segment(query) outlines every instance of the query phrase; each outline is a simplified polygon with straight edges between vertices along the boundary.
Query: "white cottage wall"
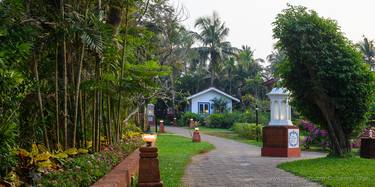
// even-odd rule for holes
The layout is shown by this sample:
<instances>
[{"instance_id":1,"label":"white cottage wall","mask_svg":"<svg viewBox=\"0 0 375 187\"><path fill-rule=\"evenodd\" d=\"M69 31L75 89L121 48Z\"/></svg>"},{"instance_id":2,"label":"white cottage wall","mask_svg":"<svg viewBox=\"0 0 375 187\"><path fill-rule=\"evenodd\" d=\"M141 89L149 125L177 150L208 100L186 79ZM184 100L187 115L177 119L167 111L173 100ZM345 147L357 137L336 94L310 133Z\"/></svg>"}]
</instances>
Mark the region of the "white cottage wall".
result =
<instances>
[{"instance_id":1,"label":"white cottage wall","mask_svg":"<svg viewBox=\"0 0 375 187\"><path fill-rule=\"evenodd\" d=\"M228 111L232 111L232 100L229 98L221 94L214 91L210 91L208 92L203 94L196 97L192 98L191 103L191 112L196 113L198 113L198 103L201 102L209 102L210 104L210 114L213 113L212 109L212 103L214 102L210 101L215 98L224 98L227 102L227 107Z\"/></svg>"}]
</instances>

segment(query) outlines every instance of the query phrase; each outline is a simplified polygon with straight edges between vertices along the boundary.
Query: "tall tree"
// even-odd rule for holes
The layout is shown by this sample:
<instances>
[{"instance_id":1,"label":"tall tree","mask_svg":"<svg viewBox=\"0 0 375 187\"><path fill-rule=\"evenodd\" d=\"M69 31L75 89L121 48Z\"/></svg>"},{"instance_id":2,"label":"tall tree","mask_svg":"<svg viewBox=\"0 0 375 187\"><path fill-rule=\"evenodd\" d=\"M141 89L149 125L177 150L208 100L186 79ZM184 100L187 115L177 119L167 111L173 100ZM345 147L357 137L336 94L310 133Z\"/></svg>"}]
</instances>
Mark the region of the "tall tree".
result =
<instances>
[{"instance_id":1,"label":"tall tree","mask_svg":"<svg viewBox=\"0 0 375 187\"><path fill-rule=\"evenodd\" d=\"M229 54L233 54L234 49L229 42L225 41L226 37L228 36L229 30L221 20L217 13L213 12L212 16L206 17L201 17L197 19L194 26L200 30L198 33L193 33L193 35L198 41L202 43L203 46L199 48L204 54L208 55L209 61L210 59L209 67L211 75L210 80L211 78L210 85L211 87L214 86L215 76L215 71L218 68L219 64L223 62L225 55Z\"/></svg>"},{"instance_id":2,"label":"tall tree","mask_svg":"<svg viewBox=\"0 0 375 187\"><path fill-rule=\"evenodd\" d=\"M318 16L316 12L301 6L290 6L284 10L277 17L274 23L274 38L279 39L276 46L280 50L285 51L288 60L282 63L279 70L279 74L283 80L284 85L290 90L295 101L295 105L304 116L327 129L329 134L332 155L343 155L351 152L351 147L349 139L354 129L366 120L366 115L374 98L375 84L375 79L374 74L370 72L361 55L344 35L335 21Z\"/></svg>"}]
</instances>

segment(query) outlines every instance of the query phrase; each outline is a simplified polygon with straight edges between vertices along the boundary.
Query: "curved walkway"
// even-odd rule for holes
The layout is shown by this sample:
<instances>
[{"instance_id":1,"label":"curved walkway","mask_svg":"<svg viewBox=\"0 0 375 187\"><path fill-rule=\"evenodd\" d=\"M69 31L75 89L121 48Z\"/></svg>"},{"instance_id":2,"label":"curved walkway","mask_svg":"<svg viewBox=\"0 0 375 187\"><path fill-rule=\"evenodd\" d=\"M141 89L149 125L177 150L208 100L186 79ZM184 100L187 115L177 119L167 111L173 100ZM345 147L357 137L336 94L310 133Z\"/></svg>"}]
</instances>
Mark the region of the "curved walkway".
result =
<instances>
[{"instance_id":1,"label":"curved walkway","mask_svg":"<svg viewBox=\"0 0 375 187\"><path fill-rule=\"evenodd\" d=\"M260 156L260 148L252 145L242 143L227 139L201 134L202 141L207 141L215 146L214 150L204 154L194 156L191 163L187 168L183 180L187 187L251 187L255 186L264 187L270 186L291 187L289 186L298 187L306 186L313 187L321 186L319 184L313 183L277 168L276 166L280 163L295 160L296 158L285 158L263 157ZM167 131L183 136L190 137L190 133L188 129L173 127L167 127ZM301 158L297 158L298 159L305 159L326 156L322 153L312 152L303 152Z\"/></svg>"}]
</instances>

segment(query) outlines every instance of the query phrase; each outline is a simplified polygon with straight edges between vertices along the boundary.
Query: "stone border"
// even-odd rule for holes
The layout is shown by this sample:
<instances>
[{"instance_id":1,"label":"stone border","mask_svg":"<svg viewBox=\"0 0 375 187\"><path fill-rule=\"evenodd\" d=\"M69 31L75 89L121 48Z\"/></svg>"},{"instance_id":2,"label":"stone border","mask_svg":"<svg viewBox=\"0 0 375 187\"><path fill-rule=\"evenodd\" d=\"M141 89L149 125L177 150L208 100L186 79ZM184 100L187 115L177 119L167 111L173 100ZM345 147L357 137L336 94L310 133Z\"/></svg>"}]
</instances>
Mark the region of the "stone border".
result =
<instances>
[{"instance_id":1,"label":"stone border","mask_svg":"<svg viewBox=\"0 0 375 187\"><path fill-rule=\"evenodd\" d=\"M129 155L116 166L108 173L94 184L90 187L127 187L131 186L132 178L132 176L134 176L138 174L139 164L139 149L138 149L133 152L133 153Z\"/></svg>"}]
</instances>

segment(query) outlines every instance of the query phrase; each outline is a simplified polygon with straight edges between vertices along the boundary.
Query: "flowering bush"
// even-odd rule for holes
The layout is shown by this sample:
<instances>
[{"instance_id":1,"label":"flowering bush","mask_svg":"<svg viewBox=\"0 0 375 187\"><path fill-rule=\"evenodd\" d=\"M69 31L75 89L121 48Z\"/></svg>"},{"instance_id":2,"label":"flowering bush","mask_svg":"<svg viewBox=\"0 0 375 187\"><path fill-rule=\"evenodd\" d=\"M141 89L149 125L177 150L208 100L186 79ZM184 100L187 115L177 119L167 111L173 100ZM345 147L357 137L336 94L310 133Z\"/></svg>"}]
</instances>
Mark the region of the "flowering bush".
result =
<instances>
[{"instance_id":1,"label":"flowering bush","mask_svg":"<svg viewBox=\"0 0 375 187\"><path fill-rule=\"evenodd\" d=\"M318 145L322 147L324 149L329 146L328 137L328 132L317 127L316 125L309 121L305 120L302 120L299 122L299 126L301 130L304 130L306 135L302 143L306 149L309 149L311 145Z\"/></svg>"}]
</instances>

